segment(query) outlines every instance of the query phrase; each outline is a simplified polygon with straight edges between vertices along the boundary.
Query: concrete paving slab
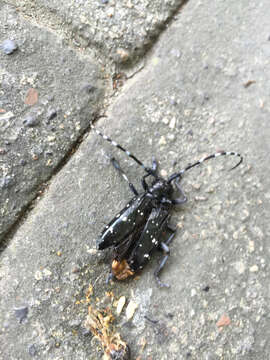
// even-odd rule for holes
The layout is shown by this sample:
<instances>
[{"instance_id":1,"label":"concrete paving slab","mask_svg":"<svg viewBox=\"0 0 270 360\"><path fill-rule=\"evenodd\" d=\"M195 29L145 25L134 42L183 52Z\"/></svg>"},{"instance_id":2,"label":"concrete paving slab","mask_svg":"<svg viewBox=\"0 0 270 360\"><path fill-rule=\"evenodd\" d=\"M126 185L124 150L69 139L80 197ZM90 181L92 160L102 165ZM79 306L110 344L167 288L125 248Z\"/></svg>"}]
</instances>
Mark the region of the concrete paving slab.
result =
<instances>
[{"instance_id":1,"label":"concrete paving slab","mask_svg":"<svg viewBox=\"0 0 270 360\"><path fill-rule=\"evenodd\" d=\"M0 240L32 199L37 195L40 185L50 177L89 125L89 121L98 110L103 99L102 71L91 59L73 51L62 43L62 39L45 29L31 24L20 17L13 7L1 2L0 7L0 44L7 44L6 40L16 43L17 50L8 55L5 51L0 49L0 80L1 84L0 105Z\"/></svg>"},{"instance_id":2,"label":"concrete paving slab","mask_svg":"<svg viewBox=\"0 0 270 360\"><path fill-rule=\"evenodd\" d=\"M137 280L106 285L105 279L109 269L110 253L94 251L95 240L102 229L125 204L131 195L127 187L111 167L106 154L114 154L137 186L142 172L135 164L91 133L68 163L54 179L47 192L18 231L1 257L0 307L1 339L5 359L28 359L31 353L41 359L98 359L102 356L94 341L84 329L83 323L87 313L87 304L82 302L90 283L94 286L95 296L103 299L105 290L113 290L117 297L123 294L139 305L134 317L128 322L123 314L119 320L121 334L130 345L132 358L151 359L266 359L269 353L269 265L269 179L266 175L269 150L269 105L268 100L269 66L268 1L233 2L209 1L204 2L189 1L184 13L163 35L149 58L147 67L127 84L122 94L108 111L109 118L99 120L97 125L115 140L150 165L152 154L160 160L160 172L165 176L206 154L222 149L239 151L245 158L244 165L233 171L228 171L236 159L217 159L186 175L182 183L190 202L173 214L172 222L178 225L178 233L172 244L170 261L162 273L162 280L170 284L171 289L158 289L154 281L153 272L159 259L157 254Z\"/></svg>"},{"instance_id":3,"label":"concrete paving slab","mask_svg":"<svg viewBox=\"0 0 270 360\"><path fill-rule=\"evenodd\" d=\"M36 17L43 22L47 22L46 13L49 22L52 15L61 25L61 27L66 27L72 31L72 37L77 46L86 47L95 53L99 58L102 54L103 62L107 63L109 59L119 64L130 62L134 62L136 58L144 54L145 52L165 27L167 23L179 10L181 5L186 1L182 0L164 1L160 0L152 1L148 0L138 1L131 0L127 1L103 0L94 1L54 0L39 0L34 2L30 0L12 0L12 2L28 15Z\"/></svg>"}]
</instances>

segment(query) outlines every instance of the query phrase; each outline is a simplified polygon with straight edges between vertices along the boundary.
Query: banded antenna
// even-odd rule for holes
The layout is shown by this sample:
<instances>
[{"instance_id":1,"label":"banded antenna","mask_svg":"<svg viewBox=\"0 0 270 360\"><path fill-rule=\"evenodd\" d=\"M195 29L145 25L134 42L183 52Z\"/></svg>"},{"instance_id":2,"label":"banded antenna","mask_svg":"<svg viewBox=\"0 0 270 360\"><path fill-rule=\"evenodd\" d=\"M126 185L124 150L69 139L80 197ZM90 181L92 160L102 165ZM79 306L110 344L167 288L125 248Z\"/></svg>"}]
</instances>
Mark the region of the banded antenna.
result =
<instances>
[{"instance_id":1,"label":"banded antenna","mask_svg":"<svg viewBox=\"0 0 270 360\"><path fill-rule=\"evenodd\" d=\"M147 167L134 155L117 143L111 139L106 135L105 135L101 132L92 124L90 126L92 130L93 130L100 136L105 140L112 144L115 147L119 149L124 152L127 156L131 158L139 165L149 174L152 174L152 170L148 167Z\"/></svg>"},{"instance_id":2,"label":"banded antenna","mask_svg":"<svg viewBox=\"0 0 270 360\"><path fill-rule=\"evenodd\" d=\"M205 157L190 165L189 165L183 169L179 172L171 175L168 180L169 183L176 179L176 178L181 177L184 173L188 171L194 167L198 166L204 162L211 159L221 156L235 156L240 157L240 161L233 167L229 170L232 170L239 166L242 163L243 159L243 158L239 153L235 152L229 152L221 151L223 152L218 152Z\"/></svg>"}]
</instances>

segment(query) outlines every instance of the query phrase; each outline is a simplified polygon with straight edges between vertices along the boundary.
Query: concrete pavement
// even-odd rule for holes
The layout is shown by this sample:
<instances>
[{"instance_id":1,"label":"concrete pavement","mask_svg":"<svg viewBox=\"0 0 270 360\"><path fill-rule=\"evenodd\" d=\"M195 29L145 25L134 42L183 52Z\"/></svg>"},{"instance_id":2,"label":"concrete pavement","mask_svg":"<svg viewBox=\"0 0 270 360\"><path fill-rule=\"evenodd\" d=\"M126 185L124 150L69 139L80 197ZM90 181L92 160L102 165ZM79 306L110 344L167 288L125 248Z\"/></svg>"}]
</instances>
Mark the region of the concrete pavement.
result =
<instances>
[{"instance_id":1,"label":"concrete pavement","mask_svg":"<svg viewBox=\"0 0 270 360\"><path fill-rule=\"evenodd\" d=\"M113 56L106 58L105 53L114 49L109 41L105 52L91 46L81 55L79 49L63 46L72 54L64 63L74 60L77 65L67 74L65 64L56 72L60 79L50 88L62 90L62 78L68 82L64 90L72 97L79 92L73 90L83 82L96 84L83 101L79 95L75 113L70 115L71 123L64 116L72 100L65 102L66 95L58 99L68 107L57 116L58 124L76 124L77 116L82 116L84 127L78 137L73 127L69 132L64 131L64 138L74 136L61 153L64 161L38 183L52 176L41 197L17 224L15 232L11 215L7 217L9 233L1 256L0 279L1 359L98 359L103 357L97 345L84 326L88 305L82 302L89 284L94 285L95 296L103 298L106 291L114 291L116 298L123 294L138 305L134 317L127 322L124 312L117 320L121 334L130 347L133 359L246 359L266 359L269 352L269 215L270 181L268 176L269 128L269 10L266 0L245 2L191 1L162 21L166 25L148 51L133 52L136 36L131 41L129 52L135 64L144 63L144 68L128 80L122 73L133 71L118 63L117 72L125 85L114 92L106 76L116 64ZM98 119L95 125L150 166L153 154L159 161L161 174L168 175L205 155L221 149L240 152L244 157L244 163L234 171L227 171L235 163L233 158L217 159L187 174L183 180L183 187L189 199L187 204L173 213L172 222L178 225L178 232L171 246L171 256L161 278L172 286L168 289L159 289L154 282L153 273L159 259L158 253L137 280L106 285L105 280L109 270L110 253L95 251L95 240L103 228L131 197L129 189L111 166L107 154L114 154L138 188L143 172L136 164L91 132L86 121L89 106L89 120L99 113L106 113L108 117ZM0 40L7 38L15 20L24 29L30 28L29 9L37 15L36 21L60 15L49 6L42 19L40 1L32 8L27 1L16 13L10 5L2 5L1 15L5 20L5 32ZM14 104L2 84L3 103L0 107L11 111L24 93L24 88L17 89L18 99ZM11 74L20 53L9 55L1 54L1 62ZM1 170L14 166L13 157L7 157ZM47 84L37 68L38 89ZM43 137L25 132L24 137L29 142ZM19 140L0 147L15 149ZM28 177L21 174L18 183L28 184ZM54 36L59 37L61 28L58 21ZM70 153L70 146L76 144L76 138L82 142ZM1 83L11 86L6 74ZM77 79L78 68L87 70ZM44 112L49 110L49 103L44 102ZM49 68L48 60L44 65L45 73ZM68 78L75 73L75 83ZM7 129L17 129L11 122ZM59 55L56 47L53 58ZM23 36L30 37L28 29ZM19 42L18 52L24 45ZM142 2L146 8L152 4ZM32 37L38 37L32 29ZM33 109L29 104L25 111Z\"/></svg>"}]
</instances>

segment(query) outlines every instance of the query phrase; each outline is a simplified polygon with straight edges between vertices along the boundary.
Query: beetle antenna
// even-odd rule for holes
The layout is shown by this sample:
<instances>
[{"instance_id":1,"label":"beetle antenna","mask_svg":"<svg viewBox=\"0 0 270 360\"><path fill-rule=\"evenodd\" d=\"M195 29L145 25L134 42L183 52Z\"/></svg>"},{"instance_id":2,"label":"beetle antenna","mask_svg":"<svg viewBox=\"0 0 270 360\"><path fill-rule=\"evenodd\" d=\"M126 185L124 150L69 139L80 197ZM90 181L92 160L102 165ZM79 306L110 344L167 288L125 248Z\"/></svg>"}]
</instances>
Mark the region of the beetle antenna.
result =
<instances>
[{"instance_id":1,"label":"beetle antenna","mask_svg":"<svg viewBox=\"0 0 270 360\"><path fill-rule=\"evenodd\" d=\"M127 150L117 143L111 139L106 135L105 135L101 132L92 124L90 126L92 130L94 130L97 134L117 148L124 152L127 156L131 158L147 172L147 173L152 174L152 170L144 165L140 160Z\"/></svg>"},{"instance_id":2,"label":"beetle antenna","mask_svg":"<svg viewBox=\"0 0 270 360\"><path fill-rule=\"evenodd\" d=\"M179 173L172 174L169 178L168 181L169 183L176 179L176 178L181 177L184 173L188 171L194 167L198 166L204 162L213 158L215 158L221 156L238 156L240 159L240 161L233 167L229 170L232 170L239 166L242 163L243 159L243 158L239 153L235 152L227 152L221 151L223 152L218 152L214 154L212 154L204 158L203 158L181 170Z\"/></svg>"}]
</instances>

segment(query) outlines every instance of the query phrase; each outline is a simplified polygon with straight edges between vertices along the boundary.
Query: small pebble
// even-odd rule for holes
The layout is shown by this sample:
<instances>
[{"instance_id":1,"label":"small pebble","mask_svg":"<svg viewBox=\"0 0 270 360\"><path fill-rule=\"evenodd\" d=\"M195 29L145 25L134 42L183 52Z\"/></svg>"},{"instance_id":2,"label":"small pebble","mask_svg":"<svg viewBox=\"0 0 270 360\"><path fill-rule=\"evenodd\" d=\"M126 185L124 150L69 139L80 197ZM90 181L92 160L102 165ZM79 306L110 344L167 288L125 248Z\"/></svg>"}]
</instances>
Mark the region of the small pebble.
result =
<instances>
[{"instance_id":1,"label":"small pebble","mask_svg":"<svg viewBox=\"0 0 270 360\"><path fill-rule=\"evenodd\" d=\"M127 61L129 59L130 55L128 51L124 49L120 48L118 49L117 49L116 53L117 59L118 57L119 62L123 63Z\"/></svg>"},{"instance_id":2,"label":"small pebble","mask_svg":"<svg viewBox=\"0 0 270 360\"><path fill-rule=\"evenodd\" d=\"M165 145L166 143L165 137L163 136L162 135L159 141L159 145Z\"/></svg>"},{"instance_id":3,"label":"small pebble","mask_svg":"<svg viewBox=\"0 0 270 360\"><path fill-rule=\"evenodd\" d=\"M204 291L207 292L210 290L210 286L208 285L207 285L201 289Z\"/></svg>"},{"instance_id":4,"label":"small pebble","mask_svg":"<svg viewBox=\"0 0 270 360\"><path fill-rule=\"evenodd\" d=\"M8 188L13 185L14 180L13 179L11 176L6 176L2 178L0 178L0 188Z\"/></svg>"},{"instance_id":5,"label":"small pebble","mask_svg":"<svg viewBox=\"0 0 270 360\"><path fill-rule=\"evenodd\" d=\"M8 40L4 40L2 44L0 44L0 49L2 49L4 53L8 55L12 54L16 49L17 51L18 45L12 40L6 39Z\"/></svg>"},{"instance_id":6,"label":"small pebble","mask_svg":"<svg viewBox=\"0 0 270 360\"><path fill-rule=\"evenodd\" d=\"M199 190L201 188L201 184L199 183L194 183L196 184L192 184L192 186L195 190Z\"/></svg>"},{"instance_id":7,"label":"small pebble","mask_svg":"<svg viewBox=\"0 0 270 360\"><path fill-rule=\"evenodd\" d=\"M221 328L225 326L228 326L231 322L230 318L226 315L222 315L216 324L218 326L216 327L221 327Z\"/></svg>"},{"instance_id":8,"label":"small pebble","mask_svg":"<svg viewBox=\"0 0 270 360\"><path fill-rule=\"evenodd\" d=\"M245 272L246 268L245 264L241 261L239 261L235 263L234 266L236 270L239 274L243 274Z\"/></svg>"},{"instance_id":9,"label":"small pebble","mask_svg":"<svg viewBox=\"0 0 270 360\"><path fill-rule=\"evenodd\" d=\"M174 117L170 120L169 127L172 129L174 129L176 124L176 118Z\"/></svg>"},{"instance_id":10,"label":"small pebble","mask_svg":"<svg viewBox=\"0 0 270 360\"><path fill-rule=\"evenodd\" d=\"M88 253L92 255L96 255L98 252L98 250L94 248L90 248L92 249L87 250L87 254Z\"/></svg>"},{"instance_id":11,"label":"small pebble","mask_svg":"<svg viewBox=\"0 0 270 360\"><path fill-rule=\"evenodd\" d=\"M28 307L26 306L24 307L14 309L15 311L15 315L17 319L21 324L22 322L22 321L26 319L28 314Z\"/></svg>"},{"instance_id":12,"label":"small pebble","mask_svg":"<svg viewBox=\"0 0 270 360\"><path fill-rule=\"evenodd\" d=\"M44 276L49 277L53 274L52 273L49 269L44 268L46 269L43 269L43 272Z\"/></svg>"},{"instance_id":13,"label":"small pebble","mask_svg":"<svg viewBox=\"0 0 270 360\"><path fill-rule=\"evenodd\" d=\"M249 271L253 273L256 272L258 272L259 269L257 265L254 265L250 267Z\"/></svg>"},{"instance_id":14,"label":"small pebble","mask_svg":"<svg viewBox=\"0 0 270 360\"><path fill-rule=\"evenodd\" d=\"M195 199L195 201L199 201L197 202L202 201L207 201L207 197L201 196L196 196Z\"/></svg>"},{"instance_id":15,"label":"small pebble","mask_svg":"<svg viewBox=\"0 0 270 360\"><path fill-rule=\"evenodd\" d=\"M169 133L167 136L167 137L170 141L174 141L175 139L175 134L173 134Z\"/></svg>"},{"instance_id":16,"label":"small pebble","mask_svg":"<svg viewBox=\"0 0 270 360\"><path fill-rule=\"evenodd\" d=\"M119 316L120 315L122 311L126 301L126 297L125 296L121 296L118 301L117 306L116 312Z\"/></svg>"},{"instance_id":17,"label":"small pebble","mask_svg":"<svg viewBox=\"0 0 270 360\"><path fill-rule=\"evenodd\" d=\"M37 350L35 345L33 344L32 344L28 347L28 351L31 356L35 356L37 354Z\"/></svg>"},{"instance_id":18,"label":"small pebble","mask_svg":"<svg viewBox=\"0 0 270 360\"><path fill-rule=\"evenodd\" d=\"M20 159L19 163L21 166L25 166L26 164L26 160L22 159Z\"/></svg>"},{"instance_id":19,"label":"small pebble","mask_svg":"<svg viewBox=\"0 0 270 360\"><path fill-rule=\"evenodd\" d=\"M38 125L39 121L37 117L33 114L30 114L26 116L23 120L23 124L28 127L33 127L37 125Z\"/></svg>"},{"instance_id":20,"label":"small pebble","mask_svg":"<svg viewBox=\"0 0 270 360\"><path fill-rule=\"evenodd\" d=\"M82 89L84 91L87 93L92 93L95 89L96 91L96 87L90 84L85 84Z\"/></svg>"},{"instance_id":21,"label":"small pebble","mask_svg":"<svg viewBox=\"0 0 270 360\"><path fill-rule=\"evenodd\" d=\"M162 121L165 125L168 125L169 123L169 119L167 118L163 118Z\"/></svg>"},{"instance_id":22,"label":"small pebble","mask_svg":"<svg viewBox=\"0 0 270 360\"><path fill-rule=\"evenodd\" d=\"M41 271L37 270L35 274L34 275L35 279L38 281L43 279L43 275Z\"/></svg>"},{"instance_id":23,"label":"small pebble","mask_svg":"<svg viewBox=\"0 0 270 360\"><path fill-rule=\"evenodd\" d=\"M53 109L49 109L47 115L47 120L49 120L49 121L56 117L57 115L57 110Z\"/></svg>"},{"instance_id":24,"label":"small pebble","mask_svg":"<svg viewBox=\"0 0 270 360\"><path fill-rule=\"evenodd\" d=\"M175 99L173 98L170 99L170 104L172 105L176 105L177 103Z\"/></svg>"},{"instance_id":25,"label":"small pebble","mask_svg":"<svg viewBox=\"0 0 270 360\"><path fill-rule=\"evenodd\" d=\"M138 304L137 304L133 301L131 300L128 305L126 311L127 320L130 320L133 316L138 306Z\"/></svg>"},{"instance_id":26,"label":"small pebble","mask_svg":"<svg viewBox=\"0 0 270 360\"><path fill-rule=\"evenodd\" d=\"M160 173L162 177L166 177L168 174L166 170L164 169L163 168L160 172Z\"/></svg>"},{"instance_id":27,"label":"small pebble","mask_svg":"<svg viewBox=\"0 0 270 360\"><path fill-rule=\"evenodd\" d=\"M254 241L252 240L250 240L248 246L248 251L251 253L253 253L255 249Z\"/></svg>"},{"instance_id":28,"label":"small pebble","mask_svg":"<svg viewBox=\"0 0 270 360\"><path fill-rule=\"evenodd\" d=\"M29 88L26 94L26 96L24 102L27 105L33 106L34 105L38 102L38 92L37 90L33 88Z\"/></svg>"}]
</instances>

